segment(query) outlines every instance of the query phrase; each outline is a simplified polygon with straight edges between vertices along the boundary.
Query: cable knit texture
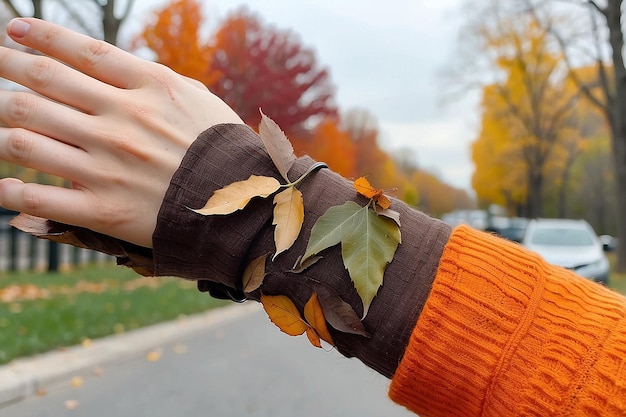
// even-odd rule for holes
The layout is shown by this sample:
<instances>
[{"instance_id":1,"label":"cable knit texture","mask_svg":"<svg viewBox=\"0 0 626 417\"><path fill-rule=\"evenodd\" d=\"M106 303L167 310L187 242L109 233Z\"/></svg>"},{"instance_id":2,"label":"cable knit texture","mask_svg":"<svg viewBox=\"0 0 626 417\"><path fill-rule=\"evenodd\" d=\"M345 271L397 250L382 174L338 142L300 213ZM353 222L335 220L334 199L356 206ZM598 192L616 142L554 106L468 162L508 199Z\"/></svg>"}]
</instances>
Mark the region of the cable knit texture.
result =
<instances>
[{"instance_id":1,"label":"cable knit texture","mask_svg":"<svg viewBox=\"0 0 626 417\"><path fill-rule=\"evenodd\" d=\"M548 265L539 257L518 246L482 232L462 226L455 230L444 251L431 293L411 337L409 346L391 384L389 397L424 417L453 416L626 416L626 299L613 291L581 278L566 270Z\"/></svg>"}]
</instances>

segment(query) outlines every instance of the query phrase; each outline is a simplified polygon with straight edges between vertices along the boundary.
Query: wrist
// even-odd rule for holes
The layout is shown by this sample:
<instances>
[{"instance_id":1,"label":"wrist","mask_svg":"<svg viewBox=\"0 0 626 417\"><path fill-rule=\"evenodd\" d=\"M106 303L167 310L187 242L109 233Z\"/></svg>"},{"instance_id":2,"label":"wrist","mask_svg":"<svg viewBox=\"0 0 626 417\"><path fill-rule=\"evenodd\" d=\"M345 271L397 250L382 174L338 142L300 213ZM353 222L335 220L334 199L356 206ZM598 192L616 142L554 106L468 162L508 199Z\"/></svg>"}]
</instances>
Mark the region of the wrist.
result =
<instances>
[{"instance_id":1,"label":"wrist","mask_svg":"<svg viewBox=\"0 0 626 417\"><path fill-rule=\"evenodd\" d=\"M275 251L273 232L271 199L254 199L242 210L225 216L217 215L203 216L188 209L202 207L214 191L234 182L246 179L253 174L280 178L257 136L247 128L221 125L208 130L192 146L172 181L161 210L154 237L156 275L174 275L197 280L206 280L234 290L241 290L241 277L246 266L255 258ZM400 212L403 238L394 258L385 271L384 280L363 322L371 338L330 329L337 347L345 356L355 356L385 376L393 375L430 289L443 248L450 234L448 226L412 209L400 202L394 200L392 209ZM303 194L305 211L303 227L293 247L266 264L266 276L260 289L249 296L258 298L261 291L268 295L287 295L301 311L311 294L311 283L319 283L333 289L360 317L363 313L363 304L343 264L340 245L336 245L323 251L321 260L299 275L291 272L299 257L304 254L313 225L329 208L352 200L363 206L368 200L357 195L351 183L326 168L310 174L298 187ZM294 163L288 177L294 181L315 163L305 156Z\"/></svg>"}]
</instances>

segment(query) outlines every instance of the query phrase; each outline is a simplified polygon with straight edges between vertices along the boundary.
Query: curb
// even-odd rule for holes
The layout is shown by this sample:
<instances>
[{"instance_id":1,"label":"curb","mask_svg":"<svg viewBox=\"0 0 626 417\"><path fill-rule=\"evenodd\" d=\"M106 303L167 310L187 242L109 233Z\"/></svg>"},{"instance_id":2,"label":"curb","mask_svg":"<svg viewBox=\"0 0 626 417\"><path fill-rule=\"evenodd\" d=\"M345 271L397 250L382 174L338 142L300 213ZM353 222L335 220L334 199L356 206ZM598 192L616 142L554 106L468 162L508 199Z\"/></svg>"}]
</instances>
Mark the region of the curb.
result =
<instances>
[{"instance_id":1,"label":"curb","mask_svg":"<svg viewBox=\"0 0 626 417\"><path fill-rule=\"evenodd\" d=\"M0 408L4 407L33 395L39 390L69 380L70 377L98 366L115 364L144 355L149 351L175 341L182 337L242 318L260 311L258 303L249 302L242 305L235 305L213 309L203 313L138 329L128 333L109 336L96 340L89 346L73 346L62 351L54 351L22 359L18 359L0 367Z\"/></svg>"}]
</instances>

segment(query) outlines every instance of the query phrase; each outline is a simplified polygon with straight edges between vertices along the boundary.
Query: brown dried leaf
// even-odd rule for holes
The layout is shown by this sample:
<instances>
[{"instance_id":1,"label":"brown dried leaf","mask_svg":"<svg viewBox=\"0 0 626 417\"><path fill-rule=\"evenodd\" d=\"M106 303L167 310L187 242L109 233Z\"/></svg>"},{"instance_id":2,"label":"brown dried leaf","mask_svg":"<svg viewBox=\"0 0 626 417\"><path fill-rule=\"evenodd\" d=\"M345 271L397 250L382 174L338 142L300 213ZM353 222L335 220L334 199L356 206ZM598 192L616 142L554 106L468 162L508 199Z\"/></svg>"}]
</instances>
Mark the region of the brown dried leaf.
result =
<instances>
[{"instance_id":1,"label":"brown dried leaf","mask_svg":"<svg viewBox=\"0 0 626 417\"><path fill-rule=\"evenodd\" d=\"M289 249L293 244L299 235L304 219L304 206L302 193L294 187L290 186L283 191L277 194L274 198L273 226L275 225L274 237L276 248L276 252L271 260L273 260L281 253Z\"/></svg>"},{"instance_id":2,"label":"brown dried leaf","mask_svg":"<svg viewBox=\"0 0 626 417\"><path fill-rule=\"evenodd\" d=\"M366 337L372 337L366 330L363 324L354 310L350 305L341 299L339 295L334 289L327 285L319 283L313 283L312 286L317 294L318 300L327 322L335 329L345 333L360 335Z\"/></svg>"},{"instance_id":3,"label":"brown dried leaf","mask_svg":"<svg viewBox=\"0 0 626 417\"><path fill-rule=\"evenodd\" d=\"M301 273L302 272L316 263L321 259L324 257L320 256L313 256L308 258L303 262L301 262L302 256L299 256L296 261L296 262L291 270L287 272L297 273Z\"/></svg>"},{"instance_id":4,"label":"brown dried leaf","mask_svg":"<svg viewBox=\"0 0 626 417\"><path fill-rule=\"evenodd\" d=\"M152 255L152 250L84 228L56 222L22 213L11 220L9 224L20 230L36 237L74 246L98 251L117 257L117 264L126 266L145 276L151 276L155 273Z\"/></svg>"},{"instance_id":5,"label":"brown dried leaf","mask_svg":"<svg viewBox=\"0 0 626 417\"><path fill-rule=\"evenodd\" d=\"M327 328L325 317L319 302L316 292L314 291L304 308L304 316L307 322L316 332L321 339L334 346L334 342Z\"/></svg>"},{"instance_id":6,"label":"brown dried leaf","mask_svg":"<svg viewBox=\"0 0 626 417\"><path fill-rule=\"evenodd\" d=\"M265 198L277 191L280 187L280 183L275 178L271 177L259 176L251 175L248 179L232 183L216 191L209 199L204 207L192 211L204 215L224 215L232 213L245 207L252 198L257 197Z\"/></svg>"},{"instance_id":7,"label":"brown dried leaf","mask_svg":"<svg viewBox=\"0 0 626 417\"><path fill-rule=\"evenodd\" d=\"M243 290L246 294L254 291L260 287L266 275L265 269L266 259L269 254L265 254L259 257L258 257L251 261L249 265L245 268L242 279L243 285Z\"/></svg>"},{"instance_id":8,"label":"brown dried leaf","mask_svg":"<svg viewBox=\"0 0 626 417\"><path fill-rule=\"evenodd\" d=\"M396 211L389 209L384 209L377 205L375 205L375 210L378 215L386 217L394 221L398 226L399 227L401 226L400 221L400 213Z\"/></svg>"},{"instance_id":9,"label":"brown dried leaf","mask_svg":"<svg viewBox=\"0 0 626 417\"><path fill-rule=\"evenodd\" d=\"M281 175L287 182L290 182L287 174L296 159L293 148L291 144L284 133L276 123L260 111L261 113L261 121L259 125L259 134L268 153L274 164Z\"/></svg>"}]
</instances>

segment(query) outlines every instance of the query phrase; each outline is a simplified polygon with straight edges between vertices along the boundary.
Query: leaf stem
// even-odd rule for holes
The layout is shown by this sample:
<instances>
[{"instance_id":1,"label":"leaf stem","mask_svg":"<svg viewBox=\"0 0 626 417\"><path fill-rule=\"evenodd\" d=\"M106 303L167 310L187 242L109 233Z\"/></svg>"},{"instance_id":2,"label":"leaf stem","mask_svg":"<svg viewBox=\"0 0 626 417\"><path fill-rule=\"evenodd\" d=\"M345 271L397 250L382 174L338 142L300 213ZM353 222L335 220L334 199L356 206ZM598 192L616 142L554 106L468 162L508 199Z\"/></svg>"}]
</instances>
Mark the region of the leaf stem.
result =
<instances>
[{"instance_id":1,"label":"leaf stem","mask_svg":"<svg viewBox=\"0 0 626 417\"><path fill-rule=\"evenodd\" d=\"M301 183L307 176L313 172L322 168L328 168L327 164L323 162L317 162L314 164L304 173L296 180L293 182L287 184L281 185L281 188L295 187Z\"/></svg>"}]
</instances>

